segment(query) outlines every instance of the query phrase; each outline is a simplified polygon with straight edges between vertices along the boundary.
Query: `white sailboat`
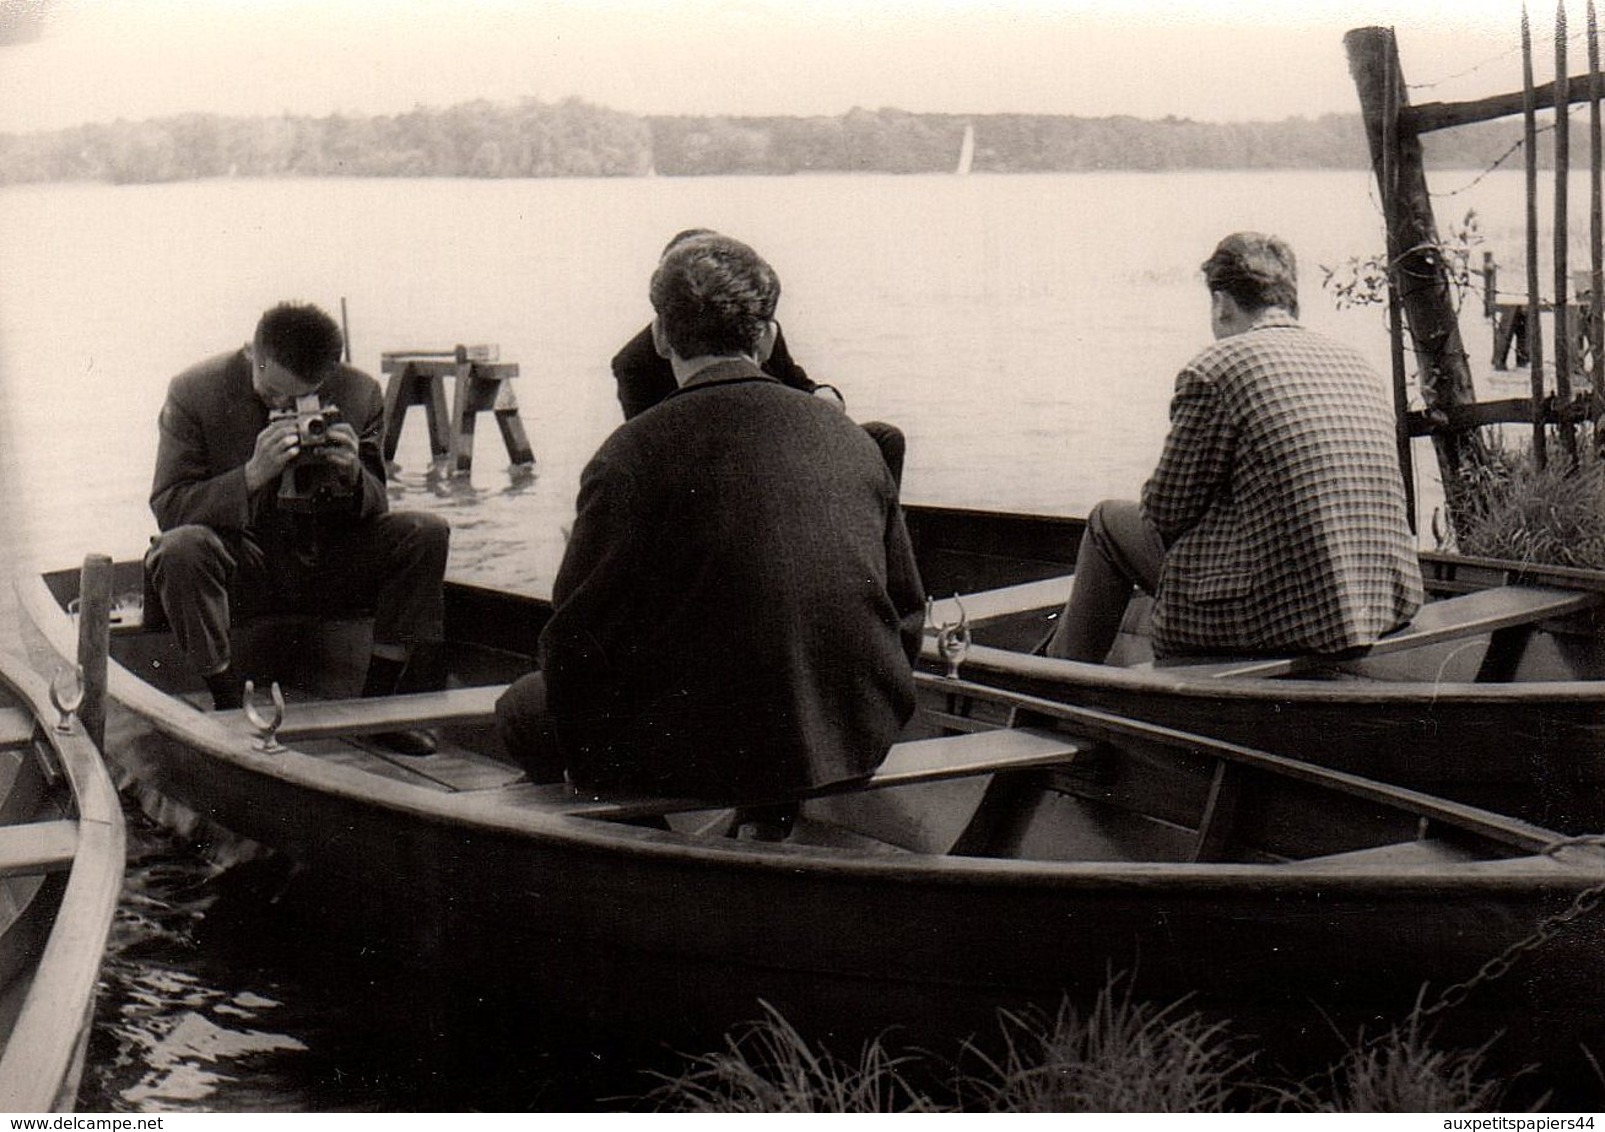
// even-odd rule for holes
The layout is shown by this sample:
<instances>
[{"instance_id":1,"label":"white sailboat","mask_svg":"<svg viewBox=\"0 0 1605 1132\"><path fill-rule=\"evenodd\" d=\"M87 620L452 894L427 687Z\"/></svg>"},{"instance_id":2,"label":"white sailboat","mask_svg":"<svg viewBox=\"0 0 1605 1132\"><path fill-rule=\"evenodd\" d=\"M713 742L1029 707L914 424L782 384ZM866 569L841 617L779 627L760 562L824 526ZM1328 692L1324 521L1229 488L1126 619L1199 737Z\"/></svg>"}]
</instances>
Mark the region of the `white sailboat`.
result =
<instances>
[{"instance_id":1,"label":"white sailboat","mask_svg":"<svg viewBox=\"0 0 1605 1132\"><path fill-rule=\"evenodd\" d=\"M975 142L975 133L973 124L966 124L957 165L955 173L962 176L969 174L973 165Z\"/></svg>"}]
</instances>

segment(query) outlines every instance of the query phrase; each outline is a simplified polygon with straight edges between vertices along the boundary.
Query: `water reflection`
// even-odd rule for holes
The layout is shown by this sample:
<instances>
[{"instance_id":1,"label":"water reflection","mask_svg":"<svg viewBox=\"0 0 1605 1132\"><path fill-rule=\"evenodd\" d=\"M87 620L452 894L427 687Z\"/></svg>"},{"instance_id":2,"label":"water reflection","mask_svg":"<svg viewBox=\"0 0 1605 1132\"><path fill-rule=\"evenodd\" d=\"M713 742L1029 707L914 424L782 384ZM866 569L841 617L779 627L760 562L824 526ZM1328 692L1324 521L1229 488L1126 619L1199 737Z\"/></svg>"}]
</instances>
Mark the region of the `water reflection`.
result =
<instances>
[{"instance_id":1,"label":"water reflection","mask_svg":"<svg viewBox=\"0 0 1605 1132\"><path fill-rule=\"evenodd\" d=\"M410 964L401 933L375 924L353 928L326 894L273 857L219 870L128 805L129 867L102 977L96 1020L78 1104L79 1111L563 1111L628 1107L654 1084L624 1052L577 1046L571 1036L543 1030L539 1001L497 998L494 988L453 999L429 993L440 980Z\"/></svg>"},{"instance_id":2,"label":"water reflection","mask_svg":"<svg viewBox=\"0 0 1605 1132\"><path fill-rule=\"evenodd\" d=\"M122 899L112 930L86 1072L79 1100L80 1108L95 1111L210 1111L221 1098L257 1097L275 1109L285 1106L270 1099L287 1095L278 1080L295 1073L294 1062L308 1050L304 1035L296 1035L274 984L258 972L225 970L200 945L202 929L223 891L217 870L195 855L188 854L136 812L129 815L129 862Z\"/></svg>"}]
</instances>

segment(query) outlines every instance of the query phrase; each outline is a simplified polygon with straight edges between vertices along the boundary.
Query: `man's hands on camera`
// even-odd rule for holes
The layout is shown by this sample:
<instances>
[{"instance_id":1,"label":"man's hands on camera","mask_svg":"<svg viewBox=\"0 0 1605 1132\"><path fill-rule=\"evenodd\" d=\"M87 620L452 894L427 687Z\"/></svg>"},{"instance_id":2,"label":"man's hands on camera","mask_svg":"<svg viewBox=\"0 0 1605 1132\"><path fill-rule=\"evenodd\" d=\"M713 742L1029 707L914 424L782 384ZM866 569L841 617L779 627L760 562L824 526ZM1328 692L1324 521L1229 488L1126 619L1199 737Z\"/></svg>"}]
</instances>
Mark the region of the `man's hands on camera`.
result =
<instances>
[{"instance_id":1,"label":"man's hands on camera","mask_svg":"<svg viewBox=\"0 0 1605 1132\"><path fill-rule=\"evenodd\" d=\"M299 439L297 421L292 417L272 419L257 436L253 453L244 468L247 491L253 493L277 479L284 469L299 453Z\"/></svg>"},{"instance_id":2,"label":"man's hands on camera","mask_svg":"<svg viewBox=\"0 0 1605 1132\"><path fill-rule=\"evenodd\" d=\"M353 426L345 422L336 422L328 426L325 455L328 462L338 469L347 484L354 485L360 478L361 465L360 461L359 438Z\"/></svg>"},{"instance_id":3,"label":"man's hands on camera","mask_svg":"<svg viewBox=\"0 0 1605 1132\"><path fill-rule=\"evenodd\" d=\"M258 435L253 453L244 468L247 491L253 493L276 480L301 452L300 435L297 420L292 416L271 420ZM345 483L354 485L359 479L361 467L358 434L348 422L335 422L328 426L322 452L325 461L337 469Z\"/></svg>"}]
</instances>

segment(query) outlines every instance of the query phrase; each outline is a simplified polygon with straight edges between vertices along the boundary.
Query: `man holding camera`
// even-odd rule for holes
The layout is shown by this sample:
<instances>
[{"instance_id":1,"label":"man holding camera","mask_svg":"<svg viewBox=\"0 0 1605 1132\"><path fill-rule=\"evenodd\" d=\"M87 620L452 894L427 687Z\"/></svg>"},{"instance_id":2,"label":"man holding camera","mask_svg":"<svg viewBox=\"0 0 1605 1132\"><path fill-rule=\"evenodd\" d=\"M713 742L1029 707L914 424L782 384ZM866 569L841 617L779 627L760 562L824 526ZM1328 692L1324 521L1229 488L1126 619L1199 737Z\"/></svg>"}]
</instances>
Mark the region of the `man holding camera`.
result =
<instances>
[{"instance_id":1,"label":"man holding camera","mask_svg":"<svg viewBox=\"0 0 1605 1132\"><path fill-rule=\"evenodd\" d=\"M418 644L438 641L443 632L443 581L450 531L446 521L429 513L388 511L382 450L383 400L377 381L341 361L343 339L337 324L315 305L283 303L264 313L245 348L200 362L172 380L159 420L160 440L150 504L161 531L144 560L150 585L188 658L204 676L217 710L240 707L245 676L234 668L230 645L230 618L248 612L330 613L362 608L374 610L373 645L363 695L395 693ZM422 755L434 750L431 735L408 731L375 738L400 754ZM407 689L426 690L428 679Z\"/></svg>"}]
</instances>

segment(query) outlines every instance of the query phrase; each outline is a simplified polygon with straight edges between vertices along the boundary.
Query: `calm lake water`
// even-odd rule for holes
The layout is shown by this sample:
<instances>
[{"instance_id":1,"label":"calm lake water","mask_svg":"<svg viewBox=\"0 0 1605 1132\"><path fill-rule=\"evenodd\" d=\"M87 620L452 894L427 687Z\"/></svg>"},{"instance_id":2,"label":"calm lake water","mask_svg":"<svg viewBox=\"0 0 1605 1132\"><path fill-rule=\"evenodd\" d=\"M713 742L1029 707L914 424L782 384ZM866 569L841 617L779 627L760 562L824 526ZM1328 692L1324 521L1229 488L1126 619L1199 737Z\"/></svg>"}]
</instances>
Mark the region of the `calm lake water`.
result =
<instances>
[{"instance_id":1,"label":"calm lake water","mask_svg":"<svg viewBox=\"0 0 1605 1132\"><path fill-rule=\"evenodd\" d=\"M286 297L347 309L354 362L378 376L380 352L493 342L522 371L516 387L538 464L533 480L511 477L496 429L481 425L471 481L448 486L428 482L423 416L415 411L402 436L394 505L442 510L453 521L453 576L547 594L583 463L620 418L607 365L614 350L649 318L645 282L663 241L681 227L711 226L748 240L771 260L785 285L780 314L794 353L815 378L841 387L854 418L895 421L910 438L904 493L910 501L1077 514L1104 496L1135 494L1159 452L1175 370L1208 339L1207 302L1196 268L1223 233L1245 227L1281 233L1300 254L1305 322L1358 345L1386 375L1389 351L1381 308L1337 309L1320 270L1382 249L1382 220L1365 173L1298 172L931 177L852 176L542 181L364 180L221 181L161 186L43 186L0 189L0 476L11 560L70 566L89 552L137 555L154 529L146 502L156 443L155 419L168 378L194 361L245 342L260 311ZM278 877L222 878L132 816L131 868L82 1104L83 1109L566 1108L576 1097L554 1090L560 1072L543 1052L472 1056L442 1075L438 1048L382 1040L410 1027L384 1007L406 999L376 966L313 937L276 938ZM1509 280L1520 279L1521 175L1436 174L1441 226L1473 209ZM1473 295L1461 320L1480 387L1522 389L1526 373L1486 377L1489 332ZM1420 449L1419 491L1432 498L1430 452Z\"/></svg>"}]
</instances>

